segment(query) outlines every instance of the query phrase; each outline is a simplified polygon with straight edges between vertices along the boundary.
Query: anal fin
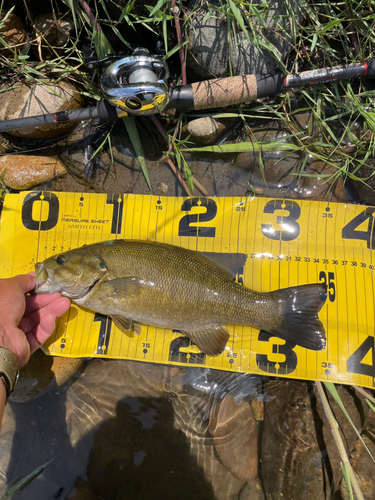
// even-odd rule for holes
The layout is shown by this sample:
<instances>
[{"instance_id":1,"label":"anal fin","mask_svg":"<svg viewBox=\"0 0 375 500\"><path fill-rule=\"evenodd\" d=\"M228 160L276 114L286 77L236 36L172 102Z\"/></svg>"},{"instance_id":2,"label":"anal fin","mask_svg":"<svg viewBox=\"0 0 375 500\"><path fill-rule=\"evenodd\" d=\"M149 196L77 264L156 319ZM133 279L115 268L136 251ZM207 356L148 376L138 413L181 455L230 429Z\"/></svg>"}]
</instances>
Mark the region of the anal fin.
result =
<instances>
[{"instance_id":1,"label":"anal fin","mask_svg":"<svg viewBox=\"0 0 375 500\"><path fill-rule=\"evenodd\" d=\"M227 343L229 339L229 335L228 330L224 327L215 325L202 330L188 331L184 330L183 333L189 337L191 341L199 347L201 351L208 355L216 355L221 354L224 350Z\"/></svg>"},{"instance_id":2,"label":"anal fin","mask_svg":"<svg viewBox=\"0 0 375 500\"><path fill-rule=\"evenodd\" d=\"M115 324L119 327L128 331L132 330L136 335L140 335L141 331L141 326L139 323L133 322L133 320L120 316L116 315L112 315L111 318L114 324Z\"/></svg>"}]
</instances>

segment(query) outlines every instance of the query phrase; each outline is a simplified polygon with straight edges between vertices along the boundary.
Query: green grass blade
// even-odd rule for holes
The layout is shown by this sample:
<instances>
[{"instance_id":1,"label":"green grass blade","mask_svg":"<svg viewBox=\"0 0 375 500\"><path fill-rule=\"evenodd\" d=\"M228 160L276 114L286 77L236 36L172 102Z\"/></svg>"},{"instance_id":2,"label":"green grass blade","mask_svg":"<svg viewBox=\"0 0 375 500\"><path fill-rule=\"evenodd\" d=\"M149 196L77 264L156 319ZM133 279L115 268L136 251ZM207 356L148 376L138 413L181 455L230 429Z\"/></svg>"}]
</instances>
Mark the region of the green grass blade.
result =
<instances>
[{"instance_id":1,"label":"green grass blade","mask_svg":"<svg viewBox=\"0 0 375 500\"><path fill-rule=\"evenodd\" d=\"M15 483L1 498L1 500L8 500L12 498L12 496L24 488L35 479L44 472L46 467L52 460L39 467L29 474L25 476Z\"/></svg>"},{"instance_id":2,"label":"green grass blade","mask_svg":"<svg viewBox=\"0 0 375 500\"><path fill-rule=\"evenodd\" d=\"M154 16L156 12L160 10L166 2L168 0L159 0L155 6L150 13L150 17Z\"/></svg>"},{"instance_id":3,"label":"green grass blade","mask_svg":"<svg viewBox=\"0 0 375 500\"><path fill-rule=\"evenodd\" d=\"M346 409L342 402L340 397L335 386L332 382L324 382L324 383L326 387L333 397L340 408L351 425L353 429L364 446L366 450L374 462L375 462L375 460L370 451L364 442L359 432L355 426Z\"/></svg>"},{"instance_id":4,"label":"green grass blade","mask_svg":"<svg viewBox=\"0 0 375 500\"><path fill-rule=\"evenodd\" d=\"M138 160L140 164L145 178L148 186L152 193L152 189L145 159L142 145L140 139L135 120L134 116L129 116L123 119L126 129L135 151Z\"/></svg>"},{"instance_id":5,"label":"green grass blade","mask_svg":"<svg viewBox=\"0 0 375 500\"><path fill-rule=\"evenodd\" d=\"M355 500L353 494L352 486L351 484L350 477L350 473L348 469L347 464L345 464L341 462L340 464L343 475L348 491L350 500Z\"/></svg>"},{"instance_id":6,"label":"green grass blade","mask_svg":"<svg viewBox=\"0 0 375 500\"><path fill-rule=\"evenodd\" d=\"M189 40L186 40L186 41L179 45L174 46L174 47L162 58L166 60L179 50L179 49L183 47L189 43Z\"/></svg>"},{"instance_id":7,"label":"green grass blade","mask_svg":"<svg viewBox=\"0 0 375 500\"><path fill-rule=\"evenodd\" d=\"M340 456L342 462L345 467L348 474L349 480L356 494L357 500L364 500L364 498L355 476L348 457L346 451L345 446L339 431L338 424L333 414L326 395L321 382L317 381L315 382L324 410L324 411L331 429L332 434ZM325 385L329 384L333 385L332 383L328 383L324 382Z\"/></svg>"},{"instance_id":8,"label":"green grass blade","mask_svg":"<svg viewBox=\"0 0 375 500\"><path fill-rule=\"evenodd\" d=\"M293 144L287 143L274 142L270 143L264 143L244 142L241 143L218 145L199 147L188 148L186 151L191 152L198 152L221 153L230 153L253 152L282 151L289 151L300 150L299 146Z\"/></svg>"},{"instance_id":9,"label":"green grass blade","mask_svg":"<svg viewBox=\"0 0 375 500\"><path fill-rule=\"evenodd\" d=\"M74 0L63 0L63 4L64 3L68 6L72 13L74 26L75 28L76 35L77 39L79 37L78 32L78 27L77 18L74 5Z\"/></svg>"}]
</instances>

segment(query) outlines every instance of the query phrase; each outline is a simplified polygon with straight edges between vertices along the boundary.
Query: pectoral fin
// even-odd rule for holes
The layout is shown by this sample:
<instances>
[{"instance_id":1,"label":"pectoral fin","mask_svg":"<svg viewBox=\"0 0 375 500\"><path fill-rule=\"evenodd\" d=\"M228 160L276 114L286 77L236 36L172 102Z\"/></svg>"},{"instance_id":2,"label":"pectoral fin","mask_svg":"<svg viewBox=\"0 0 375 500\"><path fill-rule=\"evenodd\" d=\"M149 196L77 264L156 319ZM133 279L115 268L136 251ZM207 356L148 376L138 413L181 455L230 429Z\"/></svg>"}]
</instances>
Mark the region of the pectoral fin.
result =
<instances>
[{"instance_id":1,"label":"pectoral fin","mask_svg":"<svg viewBox=\"0 0 375 500\"><path fill-rule=\"evenodd\" d=\"M107 296L112 297L125 298L136 297L139 293L142 285L140 279L137 277L126 277L122 278L118 278L111 280L103 281L102 286L106 288Z\"/></svg>"},{"instance_id":2,"label":"pectoral fin","mask_svg":"<svg viewBox=\"0 0 375 500\"><path fill-rule=\"evenodd\" d=\"M140 335L141 331L141 325L138 323L133 322L133 320L119 316L115 315L114 314L111 318L113 322L114 323L119 327L124 329L128 331L131 330L137 335Z\"/></svg>"},{"instance_id":3,"label":"pectoral fin","mask_svg":"<svg viewBox=\"0 0 375 500\"><path fill-rule=\"evenodd\" d=\"M194 343L200 348L203 353L210 355L217 355L222 353L229 339L229 334L226 328L219 326L213 326L207 328L203 330L191 331L183 331L183 333L189 337L193 343Z\"/></svg>"}]
</instances>

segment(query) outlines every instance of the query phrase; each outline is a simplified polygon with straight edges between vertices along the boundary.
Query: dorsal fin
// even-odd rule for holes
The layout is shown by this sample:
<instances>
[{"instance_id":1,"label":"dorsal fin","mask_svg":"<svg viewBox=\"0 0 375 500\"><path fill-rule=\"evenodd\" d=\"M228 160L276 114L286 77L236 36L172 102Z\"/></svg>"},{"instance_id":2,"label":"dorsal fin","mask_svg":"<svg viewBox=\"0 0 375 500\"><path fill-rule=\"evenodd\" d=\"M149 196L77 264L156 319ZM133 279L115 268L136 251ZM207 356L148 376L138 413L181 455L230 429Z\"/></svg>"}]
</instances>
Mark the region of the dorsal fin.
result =
<instances>
[{"instance_id":1,"label":"dorsal fin","mask_svg":"<svg viewBox=\"0 0 375 500\"><path fill-rule=\"evenodd\" d=\"M239 273L240 269L245 266L248 255L243 253L226 253L204 252L197 252L210 260L223 269L230 273L233 278Z\"/></svg>"}]
</instances>

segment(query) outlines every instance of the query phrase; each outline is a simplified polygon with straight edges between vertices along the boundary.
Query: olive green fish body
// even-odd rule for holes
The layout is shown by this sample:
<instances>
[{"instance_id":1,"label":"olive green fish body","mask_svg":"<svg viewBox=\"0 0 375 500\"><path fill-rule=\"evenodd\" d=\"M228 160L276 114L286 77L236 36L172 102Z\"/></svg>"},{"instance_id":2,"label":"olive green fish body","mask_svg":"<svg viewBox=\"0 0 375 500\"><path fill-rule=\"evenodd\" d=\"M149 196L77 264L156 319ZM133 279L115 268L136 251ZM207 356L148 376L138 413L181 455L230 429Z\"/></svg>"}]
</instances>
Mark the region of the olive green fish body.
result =
<instances>
[{"instance_id":1,"label":"olive green fish body","mask_svg":"<svg viewBox=\"0 0 375 500\"><path fill-rule=\"evenodd\" d=\"M182 248L151 244L147 245L130 241L123 244L108 245L98 249L98 253L106 263L109 272L98 285L94 287L92 292L78 302L94 310L102 309L108 314L121 314L136 321L162 327L185 330L190 327L197 328L204 325L221 324L264 324L272 314L272 309L276 310L274 302L269 295L251 291L233 281L233 277L227 272L199 254L194 252L194 262L190 258L190 252ZM125 288L114 292L107 282L124 276L128 277L128 282L124 284Z\"/></svg>"},{"instance_id":2,"label":"olive green fish body","mask_svg":"<svg viewBox=\"0 0 375 500\"><path fill-rule=\"evenodd\" d=\"M235 282L231 273L200 253L170 245L139 241L117 240L83 247L49 259L37 267L37 280L40 284L35 293L59 290L80 305L112 317L116 323L130 329L136 322L164 328L179 330L185 333L207 354L217 354L223 350L230 335L222 325L250 325L312 349L324 348L324 329L317 315L325 300L325 294L320 284L306 285L265 293L255 292ZM51 282L56 287L51 289Z\"/></svg>"}]
</instances>

